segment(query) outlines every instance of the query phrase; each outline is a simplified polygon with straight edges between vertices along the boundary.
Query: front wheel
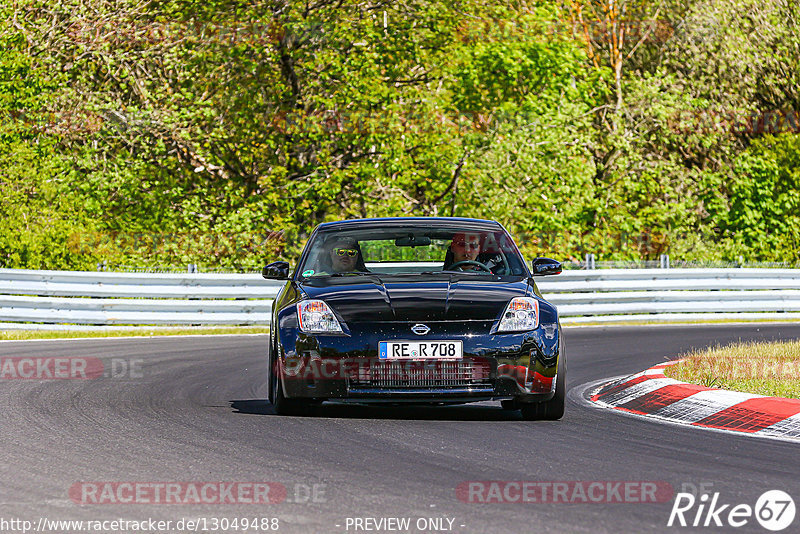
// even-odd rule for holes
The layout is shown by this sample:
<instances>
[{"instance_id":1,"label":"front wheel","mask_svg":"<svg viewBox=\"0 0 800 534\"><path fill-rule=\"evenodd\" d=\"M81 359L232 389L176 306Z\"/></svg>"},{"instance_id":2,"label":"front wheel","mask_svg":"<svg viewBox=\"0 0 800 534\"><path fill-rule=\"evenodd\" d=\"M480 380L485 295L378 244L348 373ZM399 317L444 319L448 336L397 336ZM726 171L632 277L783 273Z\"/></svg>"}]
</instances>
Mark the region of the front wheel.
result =
<instances>
[{"instance_id":1,"label":"front wheel","mask_svg":"<svg viewBox=\"0 0 800 534\"><path fill-rule=\"evenodd\" d=\"M276 414L284 416L302 416L311 415L313 409L318 403L310 399L292 399L285 397L283 389L282 380L279 373L274 373L274 399L273 404Z\"/></svg>"},{"instance_id":2,"label":"front wheel","mask_svg":"<svg viewBox=\"0 0 800 534\"><path fill-rule=\"evenodd\" d=\"M277 357L275 360L271 361L269 392L269 399L272 403L277 414L287 416L297 416L310 415L316 403L312 400L308 399L291 399L286 397L283 390L282 375Z\"/></svg>"},{"instance_id":3,"label":"front wheel","mask_svg":"<svg viewBox=\"0 0 800 534\"><path fill-rule=\"evenodd\" d=\"M524 420L558 420L562 418L565 412L566 370L565 362L559 368L556 380L556 389L553 398L547 401L535 403L523 404L519 407ZM560 358L564 359L563 353Z\"/></svg>"},{"instance_id":4,"label":"front wheel","mask_svg":"<svg viewBox=\"0 0 800 534\"><path fill-rule=\"evenodd\" d=\"M510 411L518 410L519 408L519 404L516 399L511 399L507 400L502 400L501 402L501 406L503 410Z\"/></svg>"}]
</instances>

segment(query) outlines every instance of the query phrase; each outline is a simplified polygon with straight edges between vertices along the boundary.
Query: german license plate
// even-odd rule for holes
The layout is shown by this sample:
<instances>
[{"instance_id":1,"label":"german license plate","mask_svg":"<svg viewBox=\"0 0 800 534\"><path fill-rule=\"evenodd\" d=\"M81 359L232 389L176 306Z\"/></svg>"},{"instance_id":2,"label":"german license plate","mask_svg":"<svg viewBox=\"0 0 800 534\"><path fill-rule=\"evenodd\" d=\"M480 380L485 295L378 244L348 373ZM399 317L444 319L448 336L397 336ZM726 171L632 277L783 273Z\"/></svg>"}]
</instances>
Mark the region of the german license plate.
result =
<instances>
[{"instance_id":1,"label":"german license plate","mask_svg":"<svg viewBox=\"0 0 800 534\"><path fill-rule=\"evenodd\" d=\"M461 359L463 355L462 341L458 340L454 341L383 341L379 342L379 359Z\"/></svg>"}]
</instances>

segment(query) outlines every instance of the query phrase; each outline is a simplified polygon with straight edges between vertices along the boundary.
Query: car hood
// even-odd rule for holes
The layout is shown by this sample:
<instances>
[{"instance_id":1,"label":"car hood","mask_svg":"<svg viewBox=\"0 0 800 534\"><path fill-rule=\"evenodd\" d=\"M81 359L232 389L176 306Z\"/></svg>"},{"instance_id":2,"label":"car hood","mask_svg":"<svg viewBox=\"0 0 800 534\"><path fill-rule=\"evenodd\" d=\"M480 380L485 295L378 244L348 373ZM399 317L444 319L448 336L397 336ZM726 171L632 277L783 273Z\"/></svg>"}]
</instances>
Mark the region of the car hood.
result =
<instances>
[{"instance_id":1,"label":"car hood","mask_svg":"<svg viewBox=\"0 0 800 534\"><path fill-rule=\"evenodd\" d=\"M356 279L330 279L324 282L316 281L299 285L301 289L310 299L323 299L347 323L388 321L494 320L500 315L510 299L518 296L533 295L526 278L480 280L475 277L457 277L410 281L401 279L388 280L375 276L363 276Z\"/></svg>"}]
</instances>

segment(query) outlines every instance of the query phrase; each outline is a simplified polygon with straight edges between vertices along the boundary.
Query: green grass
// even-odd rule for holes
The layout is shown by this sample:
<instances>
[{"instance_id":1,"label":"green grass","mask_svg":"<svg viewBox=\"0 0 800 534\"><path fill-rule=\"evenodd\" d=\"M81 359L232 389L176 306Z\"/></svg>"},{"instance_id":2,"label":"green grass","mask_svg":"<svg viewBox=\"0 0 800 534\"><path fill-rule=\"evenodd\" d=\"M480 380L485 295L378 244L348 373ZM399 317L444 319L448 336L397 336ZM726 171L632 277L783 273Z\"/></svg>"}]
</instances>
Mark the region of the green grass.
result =
<instances>
[{"instance_id":1,"label":"green grass","mask_svg":"<svg viewBox=\"0 0 800 534\"><path fill-rule=\"evenodd\" d=\"M785 398L800 398L800 341L762 343L748 342L712 347L684 354L685 361L667 368L665 374L669 378L705 386Z\"/></svg>"},{"instance_id":2,"label":"green grass","mask_svg":"<svg viewBox=\"0 0 800 534\"><path fill-rule=\"evenodd\" d=\"M126 337L134 336L145 337L179 335L209 335L232 334L266 334L270 331L268 327L186 327L166 328L162 327L144 328L137 328L106 330L102 329L94 330L8 330L0 331L0 340L25 340L48 339L91 338Z\"/></svg>"}]
</instances>

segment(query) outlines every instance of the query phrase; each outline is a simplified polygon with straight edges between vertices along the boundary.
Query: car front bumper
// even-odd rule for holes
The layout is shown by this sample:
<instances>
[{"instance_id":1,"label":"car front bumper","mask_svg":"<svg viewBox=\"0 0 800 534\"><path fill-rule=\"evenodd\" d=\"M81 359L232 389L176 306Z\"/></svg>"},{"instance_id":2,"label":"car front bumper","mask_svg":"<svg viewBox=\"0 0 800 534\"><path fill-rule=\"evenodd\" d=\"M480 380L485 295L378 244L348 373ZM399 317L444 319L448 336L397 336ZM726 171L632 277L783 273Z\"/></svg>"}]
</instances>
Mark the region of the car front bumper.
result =
<instances>
[{"instance_id":1,"label":"car front bumper","mask_svg":"<svg viewBox=\"0 0 800 534\"><path fill-rule=\"evenodd\" d=\"M489 331L491 322L464 323L430 322L432 333L425 337L435 340L462 340L464 356L458 360L437 359L417 360L382 360L377 357L379 341L409 339L410 323L371 324L369 330L359 331L356 324L346 335L311 335L288 329L281 332L281 355L275 362L275 371L280 373L286 398L337 399L363 400L370 402L476 402L481 400L514 399L524 402L546 401L554 395L560 347L557 324L547 325L530 332L502 334L480 334Z\"/></svg>"}]
</instances>

